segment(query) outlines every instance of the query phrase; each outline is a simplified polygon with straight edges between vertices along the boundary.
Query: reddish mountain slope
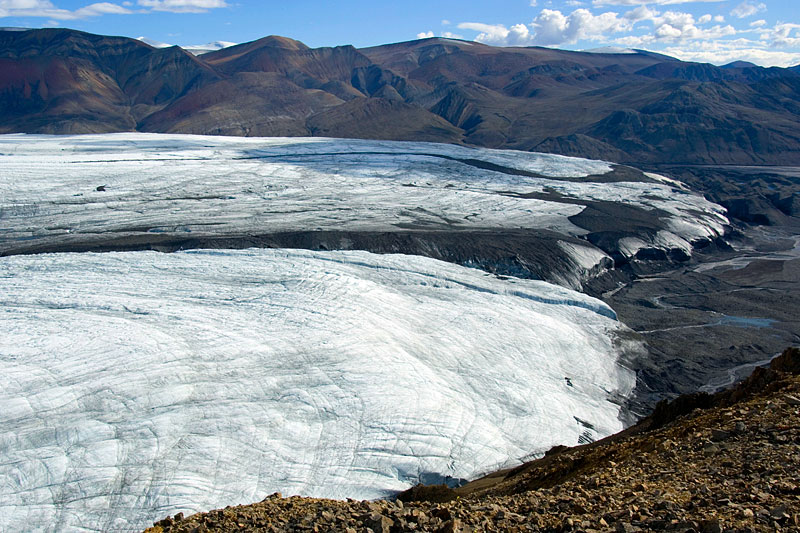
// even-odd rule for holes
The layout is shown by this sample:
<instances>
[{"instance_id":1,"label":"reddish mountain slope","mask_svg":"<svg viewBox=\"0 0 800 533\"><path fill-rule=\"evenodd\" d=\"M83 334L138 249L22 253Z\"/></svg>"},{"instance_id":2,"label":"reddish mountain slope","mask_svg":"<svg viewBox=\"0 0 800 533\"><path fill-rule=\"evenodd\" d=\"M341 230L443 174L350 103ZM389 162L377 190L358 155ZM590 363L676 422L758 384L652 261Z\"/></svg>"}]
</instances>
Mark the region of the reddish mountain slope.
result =
<instances>
[{"instance_id":1,"label":"reddish mountain slope","mask_svg":"<svg viewBox=\"0 0 800 533\"><path fill-rule=\"evenodd\" d=\"M741 61L718 68L710 64L687 63L654 53L610 54L583 53L543 48L502 48L449 39L426 39L357 50L351 46L312 49L297 41L276 35L196 57L179 48L156 49L133 39L94 35L64 29L0 31L0 132L73 133L77 132L142 131L235 135L310 135L461 142L484 146L546 151L624 162L718 164L800 164L800 74L795 69L761 68Z\"/></svg>"}]
</instances>

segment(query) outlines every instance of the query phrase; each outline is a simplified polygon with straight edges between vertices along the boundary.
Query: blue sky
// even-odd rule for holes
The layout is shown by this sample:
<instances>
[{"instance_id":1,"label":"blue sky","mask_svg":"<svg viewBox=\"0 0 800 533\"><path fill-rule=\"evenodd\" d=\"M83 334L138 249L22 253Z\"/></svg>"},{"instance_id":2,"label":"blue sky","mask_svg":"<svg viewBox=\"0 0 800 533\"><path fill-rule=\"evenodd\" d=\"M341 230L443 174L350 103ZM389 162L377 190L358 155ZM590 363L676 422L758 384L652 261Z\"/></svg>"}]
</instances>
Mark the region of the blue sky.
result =
<instances>
[{"instance_id":1,"label":"blue sky","mask_svg":"<svg viewBox=\"0 0 800 533\"><path fill-rule=\"evenodd\" d=\"M352 44L359 47L409 40L425 36L447 36L498 45L515 46L539 45L578 50L601 47L641 48L661 52L684 59L722 64L739 59L763 65L800 65L800 2L793 0L410 0L399 2L352 0L282 0L118 0L95 3L77 0L0 0L0 26L35 27L68 27L96 33L143 37L166 43L190 46L219 40L241 43L272 34L292 37L314 47Z\"/></svg>"}]
</instances>

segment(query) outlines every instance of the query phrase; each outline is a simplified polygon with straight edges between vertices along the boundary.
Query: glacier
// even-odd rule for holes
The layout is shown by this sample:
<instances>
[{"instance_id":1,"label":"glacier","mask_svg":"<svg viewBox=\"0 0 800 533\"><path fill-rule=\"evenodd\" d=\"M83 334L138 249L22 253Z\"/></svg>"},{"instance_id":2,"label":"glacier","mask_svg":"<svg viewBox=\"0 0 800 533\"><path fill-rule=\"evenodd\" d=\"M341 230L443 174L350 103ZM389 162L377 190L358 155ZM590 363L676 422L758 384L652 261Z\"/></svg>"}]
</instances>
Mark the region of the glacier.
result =
<instances>
[{"instance_id":1,"label":"glacier","mask_svg":"<svg viewBox=\"0 0 800 533\"><path fill-rule=\"evenodd\" d=\"M722 235L727 223L723 209L668 178L604 162L554 155L428 143L312 138L248 138L124 133L76 136L0 135L0 476L0 530L134 531L166 516L253 502L275 491L321 497L381 498L421 481L462 480L521 462L556 445L583 443L623 429L621 405L635 386L635 375L620 363L642 350L608 305L573 290L618 260L653 248L690 255L695 243ZM261 236L336 233L335 251L288 250L312 245ZM405 251L386 235L426 235L409 251L455 261L461 265L413 255L368 253L376 239L390 243L375 251ZM148 251L95 253L91 250L180 249L186 244L198 249L167 254ZM465 264L492 270L494 260L508 276L496 276Z\"/></svg>"},{"instance_id":2,"label":"glacier","mask_svg":"<svg viewBox=\"0 0 800 533\"><path fill-rule=\"evenodd\" d=\"M0 255L40 252L100 250L103 244L114 243L111 249L148 248L170 240L216 238L240 239L291 232L417 232L421 231L460 232L516 231L560 236L567 246L553 245L553 253L563 254L578 273L573 277L568 270L542 277L578 289L583 275L611 261L609 253L631 258L643 248L675 249L688 254L695 242L722 236L727 221L722 208L660 176L628 170L627 177L618 177L611 163L555 155L427 143L315 138L239 138L156 134L124 133L80 136L0 135ZM620 214L602 208L602 215L630 225L629 234L611 238L615 243L600 249L587 238L596 216L587 216L583 228L575 218L596 205L626 208Z\"/></svg>"},{"instance_id":3,"label":"glacier","mask_svg":"<svg viewBox=\"0 0 800 533\"><path fill-rule=\"evenodd\" d=\"M619 401L633 389L635 376L618 362L629 347L625 328L606 304L580 293L541 281L500 278L482 271L422 257L350 251L327 252L277 249L187 251L165 254L152 251L23 255L0 258L0 523L1 531L133 531L175 512L189 513L256 501L273 492L324 497L380 498L425 479L464 479L524 460L557 444L572 445L622 430ZM76 181L65 172L65 181L51 184L54 197L76 189ZM139 188L155 187L145 171ZM124 188L121 184L104 175L95 180Z\"/></svg>"}]
</instances>

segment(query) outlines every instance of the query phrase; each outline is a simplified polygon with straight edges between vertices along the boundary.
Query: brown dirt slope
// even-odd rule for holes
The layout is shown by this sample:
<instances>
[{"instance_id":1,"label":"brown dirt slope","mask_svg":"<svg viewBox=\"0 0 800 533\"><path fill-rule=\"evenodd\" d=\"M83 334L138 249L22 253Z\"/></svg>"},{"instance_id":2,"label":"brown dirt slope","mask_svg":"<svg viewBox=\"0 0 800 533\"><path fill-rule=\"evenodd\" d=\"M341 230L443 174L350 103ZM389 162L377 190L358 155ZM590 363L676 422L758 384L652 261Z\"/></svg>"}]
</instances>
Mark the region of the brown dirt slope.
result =
<instances>
[{"instance_id":1,"label":"brown dirt slope","mask_svg":"<svg viewBox=\"0 0 800 533\"><path fill-rule=\"evenodd\" d=\"M544 458L480 479L454 491L444 487L416 487L400 495L396 502L337 501L273 495L254 505L233 507L187 517L180 515L157 522L147 533L226 531L331 531L388 533L402 531L474 532L487 531L661 531L700 532L800 531L800 349L788 349L766 369L757 369L747 381L715 395L695 394L660 404L651 416L626 431L587 446L553 449Z\"/></svg>"}]
</instances>

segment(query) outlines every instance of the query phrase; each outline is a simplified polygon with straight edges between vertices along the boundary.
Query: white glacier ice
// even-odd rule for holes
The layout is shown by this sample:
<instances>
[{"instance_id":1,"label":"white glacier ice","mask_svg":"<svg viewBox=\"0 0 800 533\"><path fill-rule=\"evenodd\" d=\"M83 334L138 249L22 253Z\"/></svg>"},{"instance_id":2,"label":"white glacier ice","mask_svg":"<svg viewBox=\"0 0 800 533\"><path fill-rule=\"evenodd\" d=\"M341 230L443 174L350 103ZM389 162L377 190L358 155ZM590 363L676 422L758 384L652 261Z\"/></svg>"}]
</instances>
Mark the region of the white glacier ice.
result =
<instances>
[{"instance_id":1,"label":"white glacier ice","mask_svg":"<svg viewBox=\"0 0 800 533\"><path fill-rule=\"evenodd\" d=\"M605 303L545 282L497 278L480 271L419 257L348 252L244 250L160 253L54 254L0 257L0 531L120 531L140 529L165 516L255 501L274 491L326 497L376 498L407 487L426 474L469 478L559 444L575 444L583 437L601 437L621 429L618 406L609 398L630 393L635 377L617 363L621 351L615 338L624 328ZM66 170L63 183L52 183L52 191L68 191L77 181ZM574 249L589 267L596 258ZM153 178L143 172L145 187L154 187ZM134 179L122 187L133 194ZM177 188L177 177L164 190Z\"/></svg>"},{"instance_id":2,"label":"white glacier ice","mask_svg":"<svg viewBox=\"0 0 800 533\"><path fill-rule=\"evenodd\" d=\"M635 376L617 363L623 349L633 349L610 307L584 295L542 282L496 278L480 271L418 257L348 252L248 250L161 254L147 252L0 257L0 530L93 531L141 529L163 516L255 501L276 490L313 496L375 498L406 488L420 479L470 478L561 444L573 444L620 430L618 399L631 392ZM657 182L604 180L614 167L610 163L552 155L425 143L306 138L242 138L127 133L78 136L0 135L0 254L77 248L76 244L165 236L242 238L286 232L331 231L508 230L564 236L548 253L561 254L570 269L553 273L552 280L571 288L612 263L611 257L582 238L590 231L570 220L590 205L620 204L640 208L660 224L622 237L617 246L627 257L648 246L691 251L691 242L720 235L727 221L721 208L662 176L646 175Z\"/></svg>"},{"instance_id":3,"label":"white glacier ice","mask_svg":"<svg viewBox=\"0 0 800 533\"><path fill-rule=\"evenodd\" d=\"M673 236L658 241L687 249L694 240L719 236L727 222L721 208L697 195L676 189L671 182L592 181L589 177L607 174L613 169L610 163L554 155L427 143L305 138L241 138L127 133L77 136L0 135L0 253L44 243L70 250L70 245L135 235L224 236L236 237L298 231L396 231L400 229L514 229L551 231L572 238L588 233L569 220L593 201L627 204L660 213Z\"/></svg>"}]
</instances>

